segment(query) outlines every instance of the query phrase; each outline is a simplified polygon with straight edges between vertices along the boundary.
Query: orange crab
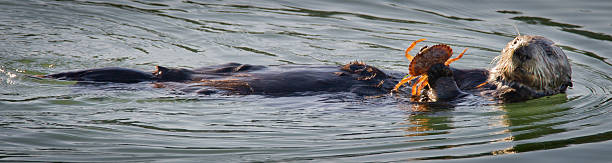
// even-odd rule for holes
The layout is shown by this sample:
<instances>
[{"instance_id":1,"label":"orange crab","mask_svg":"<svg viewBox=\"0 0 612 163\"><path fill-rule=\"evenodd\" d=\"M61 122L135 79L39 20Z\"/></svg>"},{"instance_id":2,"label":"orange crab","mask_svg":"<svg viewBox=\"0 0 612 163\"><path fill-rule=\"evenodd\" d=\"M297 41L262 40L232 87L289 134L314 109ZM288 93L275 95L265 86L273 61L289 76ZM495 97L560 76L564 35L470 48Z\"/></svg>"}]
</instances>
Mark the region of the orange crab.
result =
<instances>
[{"instance_id":1,"label":"orange crab","mask_svg":"<svg viewBox=\"0 0 612 163\"><path fill-rule=\"evenodd\" d=\"M404 77L399 83L395 85L393 91L397 91L402 85L420 76L418 80L412 87L412 96L419 96L422 89L429 84L427 80L428 79L427 72L430 67L435 64L439 63L443 63L447 66L451 63L460 59L464 54L467 50L467 48L460 54L455 58L449 59L452 55L452 50L449 45L441 44L435 45L431 47L425 47L418 53L414 57L407 52L412 50L417 43L427 39L421 39L416 41L415 41L406 49L405 53L405 57L410 61L409 68L409 74Z\"/></svg>"}]
</instances>

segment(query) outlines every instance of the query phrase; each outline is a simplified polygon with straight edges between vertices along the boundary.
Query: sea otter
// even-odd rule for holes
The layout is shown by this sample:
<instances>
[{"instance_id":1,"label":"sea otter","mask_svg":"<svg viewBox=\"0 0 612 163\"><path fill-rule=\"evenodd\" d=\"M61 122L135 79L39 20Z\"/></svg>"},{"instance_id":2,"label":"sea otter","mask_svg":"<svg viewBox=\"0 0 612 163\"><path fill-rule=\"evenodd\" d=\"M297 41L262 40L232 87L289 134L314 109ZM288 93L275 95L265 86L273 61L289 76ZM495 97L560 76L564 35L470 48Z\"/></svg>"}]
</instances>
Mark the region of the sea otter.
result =
<instances>
[{"instance_id":1,"label":"sea otter","mask_svg":"<svg viewBox=\"0 0 612 163\"><path fill-rule=\"evenodd\" d=\"M138 70L112 67L68 72L46 75L38 77L85 82L112 82L125 83L154 82L155 87L162 87L173 86L169 83L182 83L184 88L197 88L196 92L204 94L218 93L231 94L256 94L281 96L304 92L352 92L359 95L380 95L390 93L394 86L401 78L401 73L385 72L375 67L359 62L352 62L342 66L260 66L234 63L205 67L192 70L157 66L153 74ZM565 92L568 86L572 86L571 77L571 68L567 58L563 51L550 40L541 36L525 36L518 36L513 40L501 51L501 55L495 58L496 64L491 70L479 69L464 70L449 67L442 64L435 64L427 70L429 85L419 97L411 97L417 101L448 101L466 95L465 91L476 92L472 90L505 102L521 101Z\"/></svg>"},{"instance_id":2,"label":"sea otter","mask_svg":"<svg viewBox=\"0 0 612 163\"><path fill-rule=\"evenodd\" d=\"M571 67L567 57L563 51L550 40L541 36L536 36L525 35L518 36L508 43L499 56L494 59L495 65L492 69L488 70L482 69L464 70L456 69L440 64L432 66L428 71L430 89L424 91L424 95L418 97L417 101L434 101L451 99L465 95L464 90L479 90L483 96L489 96L504 102L511 102L522 101L555 94L564 93L568 87L573 86L571 79Z\"/></svg>"},{"instance_id":3,"label":"sea otter","mask_svg":"<svg viewBox=\"0 0 612 163\"><path fill-rule=\"evenodd\" d=\"M168 68L156 65L156 70L152 73L131 69L112 67L74 71L47 75L38 77L77 81L83 84L112 83L127 83L154 82L154 87L166 87L184 90L194 90L199 93L208 94L215 93L244 95L253 94L283 96L298 94L306 92L351 92L361 95L376 95L388 93L399 79L395 77L388 75L375 67L367 65L362 62L352 62L341 67L327 65L315 66L311 65L295 66L261 66L245 64L233 63L204 67L196 69Z\"/></svg>"}]
</instances>

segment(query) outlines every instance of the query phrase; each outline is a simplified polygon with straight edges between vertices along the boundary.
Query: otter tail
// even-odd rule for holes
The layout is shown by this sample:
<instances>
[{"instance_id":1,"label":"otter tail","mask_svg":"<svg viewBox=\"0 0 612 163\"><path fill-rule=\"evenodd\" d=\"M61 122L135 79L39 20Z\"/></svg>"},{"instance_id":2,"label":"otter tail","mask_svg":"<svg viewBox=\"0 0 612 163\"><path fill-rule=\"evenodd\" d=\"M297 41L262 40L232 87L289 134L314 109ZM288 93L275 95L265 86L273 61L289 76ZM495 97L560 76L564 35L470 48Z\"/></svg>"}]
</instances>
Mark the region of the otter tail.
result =
<instances>
[{"instance_id":1,"label":"otter tail","mask_svg":"<svg viewBox=\"0 0 612 163\"><path fill-rule=\"evenodd\" d=\"M124 68L112 67L108 67L106 68L90 69L74 71L45 75L36 75L31 77L38 78L49 78L61 80L79 81L102 82L125 83L135 83L147 81L152 81L156 79L152 74L138 70Z\"/></svg>"}]
</instances>

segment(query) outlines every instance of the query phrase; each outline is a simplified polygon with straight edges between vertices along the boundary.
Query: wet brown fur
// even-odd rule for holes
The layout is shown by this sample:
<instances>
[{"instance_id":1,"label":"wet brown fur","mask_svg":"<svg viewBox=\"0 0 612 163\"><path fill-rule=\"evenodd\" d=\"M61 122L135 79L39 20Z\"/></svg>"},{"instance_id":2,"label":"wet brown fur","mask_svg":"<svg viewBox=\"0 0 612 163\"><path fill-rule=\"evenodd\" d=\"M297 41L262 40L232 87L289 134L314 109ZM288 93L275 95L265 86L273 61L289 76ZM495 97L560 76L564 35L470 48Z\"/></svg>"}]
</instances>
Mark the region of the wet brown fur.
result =
<instances>
[{"instance_id":1,"label":"wet brown fur","mask_svg":"<svg viewBox=\"0 0 612 163\"><path fill-rule=\"evenodd\" d=\"M250 86L248 82L242 80L236 79L227 79L223 80L205 80L194 82L199 84L195 85L191 85L191 87L196 87L200 86L213 87L217 89L219 89L231 92L233 94L239 94L243 95L252 94L254 91L252 87Z\"/></svg>"}]
</instances>

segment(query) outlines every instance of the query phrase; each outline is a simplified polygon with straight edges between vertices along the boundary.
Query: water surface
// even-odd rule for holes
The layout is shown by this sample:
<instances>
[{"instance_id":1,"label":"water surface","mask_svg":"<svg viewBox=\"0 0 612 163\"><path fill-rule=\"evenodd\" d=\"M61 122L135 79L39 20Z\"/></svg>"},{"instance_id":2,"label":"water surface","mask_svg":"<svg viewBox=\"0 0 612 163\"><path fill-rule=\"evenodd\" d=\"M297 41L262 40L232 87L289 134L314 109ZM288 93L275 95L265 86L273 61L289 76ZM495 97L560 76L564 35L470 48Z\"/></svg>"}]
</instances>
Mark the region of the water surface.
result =
<instances>
[{"instance_id":1,"label":"water surface","mask_svg":"<svg viewBox=\"0 0 612 163\"><path fill-rule=\"evenodd\" d=\"M609 162L612 142L612 47L611 3L606 1L573 2L523 1L486 2L480 1L298 1L135 1L116 1L66 0L60 1L0 0L0 161L80 162L103 161L113 162L226 161L239 162L262 161L330 161L360 162L411 161L416 160L474 162L504 161L573 162ZM517 33L513 25L517 26L521 34L545 36L556 42L567 54L572 65L574 87L563 94L513 104L495 104L477 96L467 98L454 105L416 105L399 97L365 98L346 93L291 97L200 95L153 88L148 84L116 84L104 86L77 86L73 82L33 79L26 76L80 69L114 66L150 70L156 65L189 68L232 62L266 65L339 65L356 60L389 70L407 72L408 63L403 57L403 50L414 40L428 38L418 46L446 43L456 50L469 48L464 58L452 64L458 68L491 68L490 62Z\"/></svg>"}]
</instances>

